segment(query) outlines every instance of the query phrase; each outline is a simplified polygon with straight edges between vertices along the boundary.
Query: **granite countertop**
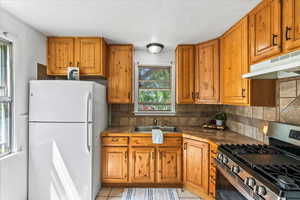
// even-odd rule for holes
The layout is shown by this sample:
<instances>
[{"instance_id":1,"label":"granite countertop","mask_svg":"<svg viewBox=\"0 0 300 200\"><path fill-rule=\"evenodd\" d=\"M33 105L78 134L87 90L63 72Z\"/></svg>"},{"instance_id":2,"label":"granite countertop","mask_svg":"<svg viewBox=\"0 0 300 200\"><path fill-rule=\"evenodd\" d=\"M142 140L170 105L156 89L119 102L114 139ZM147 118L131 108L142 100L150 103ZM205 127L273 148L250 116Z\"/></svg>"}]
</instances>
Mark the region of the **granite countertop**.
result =
<instances>
[{"instance_id":1,"label":"granite countertop","mask_svg":"<svg viewBox=\"0 0 300 200\"><path fill-rule=\"evenodd\" d=\"M166 136L182 136L182 137L206 142L215 144L219 145L224 144L264 144L261 142L246 136L227 130L221 131L223 130L204 129L200 127L178 127L181 131L182 132L172 133L167 133ZM144 136L152 134L150 133L138 133L134 132L134 127L112 127L107 129L100 134L103 136Z\"/></svg>"}]
</instances>

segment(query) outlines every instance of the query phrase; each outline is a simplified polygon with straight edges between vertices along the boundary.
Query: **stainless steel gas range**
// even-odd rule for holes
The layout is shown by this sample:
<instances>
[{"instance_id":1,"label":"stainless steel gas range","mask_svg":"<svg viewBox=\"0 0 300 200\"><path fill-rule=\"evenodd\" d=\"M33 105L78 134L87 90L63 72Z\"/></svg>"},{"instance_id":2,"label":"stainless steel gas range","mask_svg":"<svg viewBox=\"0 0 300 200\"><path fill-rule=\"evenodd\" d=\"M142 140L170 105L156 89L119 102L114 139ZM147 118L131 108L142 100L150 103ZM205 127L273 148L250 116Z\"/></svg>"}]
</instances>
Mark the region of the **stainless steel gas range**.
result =
<instances>
[{"instance_id":1,"label":"stainless steel gas range","mask_svg":"<svg viewBox=\"0 0 300 200\"><path fill-rule=\"evenodd\" d=\"M286 124L271 122L269 125L268 135L269 139L269 145L221 145L218 150L218 154L216 160L218 172L217 179L217 200L296 200L300 200L300 127Z\"/></svg>"}]
</instances>

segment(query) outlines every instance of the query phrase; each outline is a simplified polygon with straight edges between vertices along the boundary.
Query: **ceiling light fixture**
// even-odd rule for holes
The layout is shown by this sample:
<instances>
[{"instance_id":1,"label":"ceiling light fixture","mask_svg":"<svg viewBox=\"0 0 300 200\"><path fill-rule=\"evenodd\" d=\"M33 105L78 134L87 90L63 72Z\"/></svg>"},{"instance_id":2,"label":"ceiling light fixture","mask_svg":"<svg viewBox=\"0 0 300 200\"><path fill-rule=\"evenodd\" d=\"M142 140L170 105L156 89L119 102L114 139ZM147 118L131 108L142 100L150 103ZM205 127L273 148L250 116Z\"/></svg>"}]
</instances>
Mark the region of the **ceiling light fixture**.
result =
<instances>
[{"instance_id":1,"label":"ceiling light fixture","mask_svg":"<svg viewBox=\"0 0 300 200\"><path fill-rule=\"evenodd\" d=\"M164 46L163 44L157 43L150 43L146 46L148 50L148 51L153 54L158 54L163 50Z\"/></svg>"}]
</instances>

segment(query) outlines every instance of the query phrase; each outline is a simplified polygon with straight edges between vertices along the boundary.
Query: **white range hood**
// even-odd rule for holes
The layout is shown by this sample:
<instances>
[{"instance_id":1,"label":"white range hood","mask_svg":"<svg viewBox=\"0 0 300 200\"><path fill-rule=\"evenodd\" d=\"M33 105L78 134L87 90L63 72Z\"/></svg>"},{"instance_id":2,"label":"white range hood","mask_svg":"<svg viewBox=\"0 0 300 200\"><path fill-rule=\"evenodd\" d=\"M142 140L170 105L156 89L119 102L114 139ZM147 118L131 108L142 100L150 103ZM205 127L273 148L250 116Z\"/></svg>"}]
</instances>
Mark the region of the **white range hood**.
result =
<instances>
[{"instance_id":1,"label":"white range hood","mask_svg":"<svg viewBox=\"0 0 300 200\"><path fill-rule=\"evenodd\" d=\"M250 66L250 71L252 72L243 75L242 77L248 79L278 79L283 78L300 76L300 50L293 52L262 62Z\"/></svg>"}]
</instances>

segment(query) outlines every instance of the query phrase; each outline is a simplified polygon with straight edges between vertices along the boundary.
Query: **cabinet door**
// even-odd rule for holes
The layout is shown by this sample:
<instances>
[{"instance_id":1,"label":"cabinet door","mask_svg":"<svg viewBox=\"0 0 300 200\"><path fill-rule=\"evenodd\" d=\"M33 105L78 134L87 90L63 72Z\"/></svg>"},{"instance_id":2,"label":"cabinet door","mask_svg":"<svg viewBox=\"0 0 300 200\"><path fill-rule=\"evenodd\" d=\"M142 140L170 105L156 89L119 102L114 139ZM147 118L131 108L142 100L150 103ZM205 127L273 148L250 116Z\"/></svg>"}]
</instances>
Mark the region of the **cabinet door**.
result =
<instances>
[{"instance_id":1,"label":"cabinet door","mask_svg":"<svg viewBox=\"0 0 300 200\"><path fill-rule=\"evenodd\" d=\"M254 9L249 15L249 29L250 53L251 63L254 63L277 54L281 52L281 0L265 0Z\"/></svg>"},{"instance_id":2,"label":"cabinet door","mask_svg":"<svg viewBox=\"0 0 300 200\"><path fill-rule=\"evenodd\" d=\"M283 33L284 49L287 50L293 50L300 47L300 14L299 16L300 8L300 1L298 0L286 0L282 2L284 7L283 12L283 27L284 31Z\"/></svg>"},{"instance_id":3,"label":"cabinet door","mask_svg":"<svg viewBox=\"0 0 300 200\"><path fill-rule=\"evenodd\" d=\"M181 168L182 162L182 158L181 153L182 149L180 148L158 148L157 155L157 181L160 183L168 183L172 184L181 183L181 174L182 166Z\"/></svg>"},{"instance_id":4,"label":"cabinet door","mask_svg":"<svg viewBox=\"0 0 300 200\"><path fill-rule=\"evenodd\" d=\"M227 32L224 35L221 39L221 102L224 104L231 104L244 105L249 104L249 94L248 96L249 88L249 80L243 79L241 75L248 72L248 33L248 22L247 17L245 17Z\"/></svg>"},{"instance_id":5,"label":"cabinet door","mask_svg":"<svg viewBox=\"0 0 300 200\"><path fill-rule=\"evenodd\" d=\"M128 148L126 147L103 147L102 150L102 181L105 183L124 183L128 182Z\"/></svg>"},{"instance_id":6,"label":"cabinet door","mask_svg":"<svg viewBox=\"0 0 300 200\"><path fill-rule=\"evenodd\" d=\"M192 45L181 45L177 47L176 52L176 100L178 104L193 104L194 102L194 46Z\"/></svg>"},{"instance_id":7,"label":"cabinet door","mask_svg":"<svg viewBox=\"0 0 300 200\"><path fill-rule=\"evenodd\" d=\"M192 187L208 195L209 175L209 147L208 143L191 140L185 140L184 143L184 184Z\"/></svg>"},{"instance_id":8,"label":"cabinet door","mask_svg":"<svg viewBox=\"0 0 300 200\"><path fill-rule=\"evenodd\" d=\"M219 103L219 41L215 40L206 43L200 44L196 46L195 65L195 97L196 95L195 102L198 103Z\"/></svg>"},{"instance_id":9,"label":"cabinet door","mask_svg":"<svg viewBox=\"0 0 300 200\"><path fill-rule=\"evenodd\" d=\"M67 75L67 68L70 66L74 65L74 39L72 38L65 38L49 37L48 40L48 61L47 74L50 75Z\"/></svg>"},{"instance_id":10,"label":"cabinet door","mask_svg":"<svg viewBox=\"0 0 300 200\"><path fill-rule=\"evenodd\" d=\"M113 45L109 47L109 65L108 88L108 103L132 103L132 52L133 50L131 45Z\"/></svg>"},{"instance_id":11,"label":"cabinet door","mask_svg":"<svg viewBox=\"0 0 300 200\"><path fill-rule=\"evenodd\" d=\"M137 182L142 183L153 183L155 179L154 177L155 175L154 171L155 169L154 162L155 164L155 149L151 147L147 148L132 148L131 151L131 160L132 160L130 169L130 173L131 181L137 183Z\"/></svg>"},{"instance_id":12,"label":"cabinet door","mask_svg":"<svg viewBox=\"0 0 300 200\"><path fill-rule=\"evenodd\" d=\"M80 68L80 74L85 75L96 75L105 76L105 64L103 60L105 60L105 45L101 44L106 42L100 38L76 38L75 43L75 57L76 63L74 64Z\"/></svg>"}]
</instances>

